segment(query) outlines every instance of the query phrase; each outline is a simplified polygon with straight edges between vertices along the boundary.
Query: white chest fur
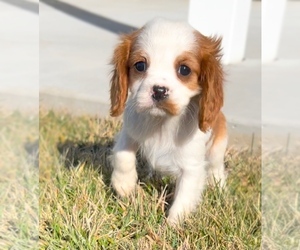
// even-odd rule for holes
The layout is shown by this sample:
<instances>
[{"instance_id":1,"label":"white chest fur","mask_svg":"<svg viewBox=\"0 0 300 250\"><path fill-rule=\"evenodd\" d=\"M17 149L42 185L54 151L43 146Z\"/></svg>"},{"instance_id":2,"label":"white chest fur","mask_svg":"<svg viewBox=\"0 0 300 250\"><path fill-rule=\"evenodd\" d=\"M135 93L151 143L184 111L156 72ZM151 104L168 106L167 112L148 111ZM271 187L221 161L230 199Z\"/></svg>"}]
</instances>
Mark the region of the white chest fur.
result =
<instances>
[{"instance_id":1,"label":"white chest fur","mask_svg":"<svg viewBox=\"0 0 300 250\"><path fill-rule=\"evenodd\" d=\"M140 150L154 169L172 175L178 175L185 167L196 167L202 165L205 159L205 144L210 135L205 134L198 129L198 125L192 117L192 113L183 114L177 117L173 117L167 118L163 117L153 117L134 112L125 113L124 121L127 134L137 143Z\"/></svg>"}]
</instances>

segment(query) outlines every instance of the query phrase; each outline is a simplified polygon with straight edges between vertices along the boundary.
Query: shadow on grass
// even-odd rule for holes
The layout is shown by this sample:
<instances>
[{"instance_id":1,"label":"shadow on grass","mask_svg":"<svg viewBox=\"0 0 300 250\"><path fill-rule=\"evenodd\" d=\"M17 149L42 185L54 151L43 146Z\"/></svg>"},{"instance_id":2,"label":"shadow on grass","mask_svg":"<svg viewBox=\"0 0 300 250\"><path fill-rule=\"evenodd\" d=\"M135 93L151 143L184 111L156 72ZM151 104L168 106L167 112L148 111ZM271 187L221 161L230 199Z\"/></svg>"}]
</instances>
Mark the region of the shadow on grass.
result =
<instances>
[{"instance_id":1,"label":"shadow on grass","mask_svg":"<svg viewBox=\"0 0 300 250\"><path fill-rule=\"evenodd\" d=\"M27 153L27 159L29 163L38 168L39 166L39 142L40 141L36 140L32 142L29 142L29 141L24 144L24 147Z\"/></svg>"},{"instance_id":2,"label":"shadow on grass","mask_svg":"<svg viewBox=\"0 0 300 250\"><path fill-rule=\"evenodd\" d=\"M114 143L111 138L103 138L102 142L93 143L78 141L80 142L75 142L68 140L57 144L57 148L62 157L64 165L67 169L75 168L83 164L97 170L101 175L102 173L104 183L108 186L110 186L111 175L113 170L112 167L110 157L111 156ZM147 192L151 193L154 187L160 195L163 191L167 197L167 201L169 204L172 200L172 194L174 190L175 185L170 178L162 178L162 176L151 168L147 162L141 155L138 151L137 156L137 169L138 177L139 181L143 183L144 189Z\"/></svg>"},{"instance_id":3,"label":"shadow on grass","mask_svg":"<svg viewBox=\"0 0 300 250\"><path fill-rule=\"evenodd\" d=\"M109 158L113 145L113 141L110 139L104 138L104 140L100 142L94 143L80 141L76 142L68 140L64 142L60 142L56 145L59 152L62 157L63 165L68 169L75 168L83 164L83 165L91 167L96 170L103 175L104 180L105 184L109 184L110 179L112 171L112 169Z\"/></svg>"}]
</instances>

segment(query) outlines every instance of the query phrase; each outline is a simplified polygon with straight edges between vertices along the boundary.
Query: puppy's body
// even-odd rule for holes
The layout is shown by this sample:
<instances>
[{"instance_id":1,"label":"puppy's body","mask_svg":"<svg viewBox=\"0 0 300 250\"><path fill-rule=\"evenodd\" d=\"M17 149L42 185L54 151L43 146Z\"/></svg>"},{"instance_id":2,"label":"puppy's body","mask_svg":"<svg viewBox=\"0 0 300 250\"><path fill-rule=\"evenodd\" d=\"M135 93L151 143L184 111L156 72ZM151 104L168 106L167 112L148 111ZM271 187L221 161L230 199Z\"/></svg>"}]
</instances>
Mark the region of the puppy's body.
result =
<instances>
[{"instance_id":1,"label":"puppy's body","mask_svg":"<svg viewBox=\"0 0 300 250\"><path fill-rule=\"evenodd\" d=\"M110 113L114 116L120 115L124 110L124 124L113 151L113 167L112 184L117 193L122 196L128 195L134 190L137 180L135 153L139 148L154 169L177 176L176 188L174 202L169 212L168 221L175 222L194 209L200 200L202 191L205 185L207 161L210 160L209 177L224 185L225 177L223 159L227 141L225 118L220 111L223 101L223 72L219 60L220 40L205 37L186 24L156 19L136 32L124 37L120 45L116 48L113 59L114 69L114 74L112 78L111 97L112 105ZM127 101L128 90L130 94Z\"/></svg>"}]
</instances>

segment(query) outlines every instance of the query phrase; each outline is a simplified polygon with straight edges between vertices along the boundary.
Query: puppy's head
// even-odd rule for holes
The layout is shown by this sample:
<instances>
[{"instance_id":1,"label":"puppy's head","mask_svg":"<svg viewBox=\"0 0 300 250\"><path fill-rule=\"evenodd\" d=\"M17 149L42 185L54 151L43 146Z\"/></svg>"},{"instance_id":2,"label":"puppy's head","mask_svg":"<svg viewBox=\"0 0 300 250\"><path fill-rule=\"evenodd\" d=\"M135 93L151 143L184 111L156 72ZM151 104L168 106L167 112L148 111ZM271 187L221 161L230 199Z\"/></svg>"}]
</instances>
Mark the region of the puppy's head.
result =
<instances>
[{"instance_id":1,"label":"puppy's head","mask_svg":"<svg viewBox=\"0 0 300 250\"><path fill-rule=\"evenodd\" d=\"M223 72L220 60L220 47L221 39L210 38L204 36L187 24L159 19L154 19L139 30L122 37L121 42L115 49L112 63L114 68L111 83L111 116L117 116L123 113L129 90L131 94L130 98L132 107L138 112L146 112L154 116L175 116L183 112L193 97L198 96L199 108L199 128L204 132L208 130L212 125L223 104Z\"/></svg>"}]
</instances>

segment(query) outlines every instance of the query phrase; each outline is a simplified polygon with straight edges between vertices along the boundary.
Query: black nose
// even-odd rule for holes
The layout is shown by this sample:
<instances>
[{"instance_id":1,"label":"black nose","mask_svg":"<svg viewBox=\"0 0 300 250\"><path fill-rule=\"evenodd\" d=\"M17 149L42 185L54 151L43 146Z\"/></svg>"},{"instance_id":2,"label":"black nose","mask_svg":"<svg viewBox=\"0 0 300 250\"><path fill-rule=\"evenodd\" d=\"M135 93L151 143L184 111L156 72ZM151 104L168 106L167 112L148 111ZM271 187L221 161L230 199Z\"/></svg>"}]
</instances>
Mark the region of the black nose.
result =
<instances>
[{"instance_id":1,"label":"black nose","mask_svg":"<svg viewBox=\"0 0 300 250\"><path fill-rule=\"evenodd\" d=\"M169 90L165 87L155 85L153 88L153 91L152 98L157 101L160 101L166 98L168 96L167 91Z\"/></svg>"}]
</instances>

